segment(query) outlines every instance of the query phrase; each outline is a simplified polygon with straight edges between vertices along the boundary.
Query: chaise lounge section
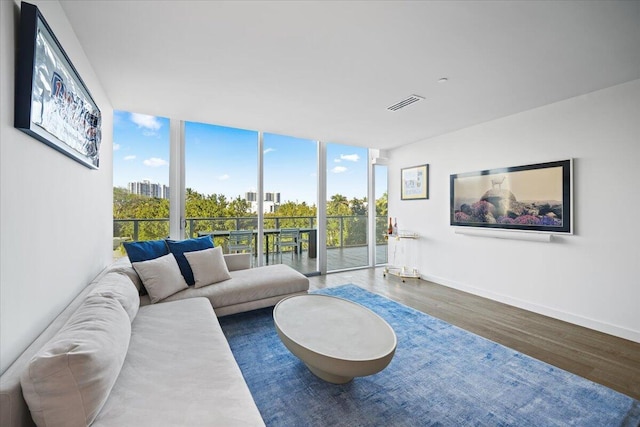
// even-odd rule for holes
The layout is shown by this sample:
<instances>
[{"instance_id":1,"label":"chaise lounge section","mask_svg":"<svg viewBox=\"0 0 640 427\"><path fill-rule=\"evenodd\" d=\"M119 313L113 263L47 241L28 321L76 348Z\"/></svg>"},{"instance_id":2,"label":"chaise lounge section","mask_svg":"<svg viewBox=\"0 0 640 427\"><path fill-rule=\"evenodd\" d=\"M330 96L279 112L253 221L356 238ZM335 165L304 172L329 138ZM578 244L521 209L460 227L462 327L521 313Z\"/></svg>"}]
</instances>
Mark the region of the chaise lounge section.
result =
<instances>
[{"instance_id":1,"label":"chaise lounge section","mask_svg":"<svg viewBox=\"0 0 640 427\"><path fill-rule=\"evenodd\" d=\"M167 302L196 297L205 297L209 300L218 317L266 307L273 306L282 299L288 296L307 293L309 286L309 278L285 265L277 264L255 268L251 268L251 254L243 254L224 254L224 260L232 278L207 286L198 288L191 286L165 298L161 302ZM138 290L142 289L142 281L133 268L128 258L120 258L110 269L120 271L131 277ZM145 306L151 304L149 294L140 296L140 305Z\"/></svg>"}]
</instances>

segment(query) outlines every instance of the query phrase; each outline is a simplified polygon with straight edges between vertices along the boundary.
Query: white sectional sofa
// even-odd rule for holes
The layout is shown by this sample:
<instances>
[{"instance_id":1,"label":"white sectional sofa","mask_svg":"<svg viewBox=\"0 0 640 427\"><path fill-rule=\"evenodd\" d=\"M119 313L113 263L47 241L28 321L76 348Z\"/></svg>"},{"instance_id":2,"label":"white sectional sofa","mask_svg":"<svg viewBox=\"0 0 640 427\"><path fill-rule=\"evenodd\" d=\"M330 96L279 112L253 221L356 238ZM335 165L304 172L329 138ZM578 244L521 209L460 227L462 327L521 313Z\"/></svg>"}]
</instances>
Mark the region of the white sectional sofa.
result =
<instances>
[{"instance_id":1,"label":"white sectional sofa","mask_svg":"<svg viewBox=\"0 0 640 427\"><path fill-rule=\"evenodd\" d=\"M1 427L34 426L187 426L263 426L263 421L225 338L216 317L272 305L286 296L306 292L309 286L308 278L288 267L279 265L248 269L250 254L224 255L232 278L203 288L190 287L152 305L147 296L139 297L140 279L126 258L109 267L84 289L54 321L0 377L0 423Z\"/></svg>"}]
</instances>

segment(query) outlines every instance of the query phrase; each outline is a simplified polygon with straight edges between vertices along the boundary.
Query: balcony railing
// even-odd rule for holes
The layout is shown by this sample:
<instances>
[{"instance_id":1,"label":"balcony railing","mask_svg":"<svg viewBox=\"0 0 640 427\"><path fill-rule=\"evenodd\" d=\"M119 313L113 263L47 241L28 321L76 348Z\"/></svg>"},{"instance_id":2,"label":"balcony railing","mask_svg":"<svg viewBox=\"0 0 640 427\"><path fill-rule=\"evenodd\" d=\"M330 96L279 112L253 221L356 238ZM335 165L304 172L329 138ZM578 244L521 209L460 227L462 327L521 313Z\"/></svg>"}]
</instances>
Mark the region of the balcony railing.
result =
<instances>
[{"instance_id":1,"label":"balcony railing","mask_svg":"<svg viewBox=\"0 0 640 427\"><path fill-rule=\"evenodd\" d=\"M367 216L363 215L353 216L327 216L327 248L343 248L368 245ZM157 219L145 218L143 219L114 219L114 250L118 248L123 241L129 241L150 240L166 238L169 234L169 218ZM212 217L210 218L186 218L186 237L197 237L199 233L211 231L250 229L257 229L257 217ZM284 216L280 217L264 217L264 229L297 228L317 228L316 217L302 216ZM376 245L385 244L384 236L386 232L386 217L378 216L376 220ZM215 244L225 247L226 243L224 238L217 237Z\"/></svg>"}]
</instances>

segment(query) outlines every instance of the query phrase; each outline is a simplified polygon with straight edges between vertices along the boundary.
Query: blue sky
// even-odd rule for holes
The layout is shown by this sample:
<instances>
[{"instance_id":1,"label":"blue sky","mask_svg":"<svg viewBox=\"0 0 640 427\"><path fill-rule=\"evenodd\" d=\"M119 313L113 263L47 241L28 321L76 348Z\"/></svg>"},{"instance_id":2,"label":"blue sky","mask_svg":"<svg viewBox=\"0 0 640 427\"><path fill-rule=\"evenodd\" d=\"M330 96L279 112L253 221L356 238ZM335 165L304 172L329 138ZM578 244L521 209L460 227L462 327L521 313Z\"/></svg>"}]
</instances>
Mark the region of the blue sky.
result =
<instances>
[{"instance_id":1,"label":"blue sky","mask_svg":"<svg viewBox=\"0 0 640 427\"><path fill-rule=\"evenodd\" d=\"M257 132L200 123L188 122L185 127L185 138L186 186L204 194L224 194L228 198L243 197L247 191L255 191L257 186ZM167 185L169 180L169 119L119 111L114 111L114 186L126 187L129 182L146 180ZM317 150L315 141L265 133L263 141L264 151L264 191L269 192L280 192L282 201L306 202L315 205L317 192L316 175ZM361 198L366 196L367 178L367 148L327 143L327 195L340 193L350 199L354 197ZM382 186L382 191L377 191L377 197L386 189Z\"/></svg>"}]
</instances>

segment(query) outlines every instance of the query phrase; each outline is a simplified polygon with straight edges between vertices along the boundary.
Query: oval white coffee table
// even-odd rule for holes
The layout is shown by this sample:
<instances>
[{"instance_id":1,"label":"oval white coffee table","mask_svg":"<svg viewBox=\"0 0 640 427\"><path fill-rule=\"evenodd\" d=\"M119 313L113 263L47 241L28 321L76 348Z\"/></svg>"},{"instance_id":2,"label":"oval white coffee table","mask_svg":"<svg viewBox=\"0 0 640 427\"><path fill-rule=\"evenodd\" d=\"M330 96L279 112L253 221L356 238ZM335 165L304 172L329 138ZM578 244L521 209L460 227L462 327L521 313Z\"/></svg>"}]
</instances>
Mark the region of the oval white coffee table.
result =
<instances>
[{"instance_id":1,"label":"oval white coffee table","mask_svg":"<svg viewBox=\"0 0 640 427\"><path fill-rule=\"evenodd\" d=\"M395 352L397 341L395 333L388 323L372 311L358 304L341 298L315 294L293 296L282 300L275 306L273 314L276 330L284 345L296 356L303 361L310 371L323 380L338 384L349 382L353 377L372 375L384 369L391 361Z\"/></svg>"}]
</instances>

